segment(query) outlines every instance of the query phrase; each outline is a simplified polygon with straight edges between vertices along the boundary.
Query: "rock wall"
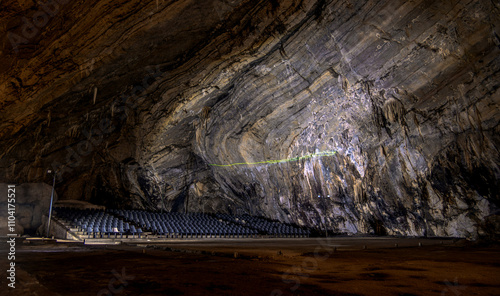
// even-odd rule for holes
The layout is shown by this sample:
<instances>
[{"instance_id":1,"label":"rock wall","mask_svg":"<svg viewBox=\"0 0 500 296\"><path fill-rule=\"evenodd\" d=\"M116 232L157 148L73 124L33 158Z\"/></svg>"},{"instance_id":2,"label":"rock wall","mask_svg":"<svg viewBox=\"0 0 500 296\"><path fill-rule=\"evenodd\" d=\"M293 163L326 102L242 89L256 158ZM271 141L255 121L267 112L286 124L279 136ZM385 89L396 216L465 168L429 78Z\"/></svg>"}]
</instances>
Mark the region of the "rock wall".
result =
<instances>
[{"instance_id":1,"label":"rock wall","mask_svg":"<svg viewBox=\"0 0 500 296\"><path fill-rule=\"evenodd\" d=\"M15 206L15 233L19 234L42 235L46 235L46 227L48 219L50 204L52 190L52 186L42 183L30 183L26 184L20 184L15 186L15 192L9 191L14 194L15 201L10 204ZM7 200L8 184L0 183L0 187L2 200L0 202L0 209L3 209L0 213L0 232L3 236L10 232L8 228L8 219L9 215L8 211ZM54 193L54 203L58 198L57 193Z\"/></svg>"},{"instance_id":2,"label":"rock wall","mask_svg":"<svg viewBox=\"0 0 500 296\"><path fill-rule=\"evenodd\" d=\"M17 49L5 43L4 54L13 61L2 76L2 89L7 95L3 103L0 171L6 180L29 182L45 180L45 167L58 169L58 193L64 199L78 199L115 207L131 207L185 211L250 213L330 230L338 233L476 237L497 235L500 184L499 155L500 58L499 1L276 1L182 1L109 3L104 0L85 7L77 4L61 5L61 12L53 17L41 35ZM14 25L24 12L13 8L6 13L10 32L22 31L22 24Z\"/></svg>"}]
</instances>

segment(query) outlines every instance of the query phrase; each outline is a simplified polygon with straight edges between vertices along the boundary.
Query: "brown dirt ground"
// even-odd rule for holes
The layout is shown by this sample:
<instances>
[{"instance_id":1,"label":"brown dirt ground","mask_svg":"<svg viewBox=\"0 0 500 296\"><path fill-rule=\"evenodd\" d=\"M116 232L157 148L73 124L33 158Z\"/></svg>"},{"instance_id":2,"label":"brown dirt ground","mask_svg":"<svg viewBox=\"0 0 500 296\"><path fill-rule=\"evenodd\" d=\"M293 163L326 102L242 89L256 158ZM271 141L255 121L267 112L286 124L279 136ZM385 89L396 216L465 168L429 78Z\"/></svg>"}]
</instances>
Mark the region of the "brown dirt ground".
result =
<instances>
[{"instance_id":1,"label":"brown dirt ground","mask_svg":"<svg viewBox=\"0 0 500 296\"><path fill-rule=\"evenodd\" d=\"M148 242L138 245L93 246L62 243L28 243L19 239L16 252L16 289L8 288L5 275L0 278L0 295L36 295L40 296L65 295L305 295L500 295L500 247L496 244L472 244L462 241L457 242L447 241L443 244L433 241L335 238L331 239L231 240L190 241L154 243ZM2 252L0 265L4 271L7 266L6 254ZM423 247L417 247L418 242L423 242Z\"/></svg>"}]
</instances>

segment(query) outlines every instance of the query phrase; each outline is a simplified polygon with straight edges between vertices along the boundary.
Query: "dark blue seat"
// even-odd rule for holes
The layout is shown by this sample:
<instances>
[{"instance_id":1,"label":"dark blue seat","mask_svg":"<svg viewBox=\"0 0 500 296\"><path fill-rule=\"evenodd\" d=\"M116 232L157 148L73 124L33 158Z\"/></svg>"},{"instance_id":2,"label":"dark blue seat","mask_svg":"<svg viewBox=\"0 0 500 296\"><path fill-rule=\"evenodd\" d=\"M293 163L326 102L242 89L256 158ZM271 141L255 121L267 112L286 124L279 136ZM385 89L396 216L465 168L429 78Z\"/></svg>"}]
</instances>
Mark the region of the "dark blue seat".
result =
<instances>
[{"instance_id":1,"label":"dark blue seat","mask_svg":"<svg viewBox=\"0 0 500 296\"><path fill-rule=\"evenodd\" d=\"M137 232L137 231L134 225L131 225L129 231L133 236L134 237Z\"/></svg>"},{"instance_id":2,"label":"dark blue seat","mask_svg":"<svg viewBox=\"0 0 500 296\"><path fill-rule=\"evenodd\" d=\"M117 230L118 228L118 233L119 233L121 238L123 237L123 233L124 233L126 232L123 226L124 225L118 225Z\"/></svg>"},{"instance_id":3,"label":"dark blue seat","mask_svg":"<svg viewBox=\"0 0 500 296\"><path fill-rule=\"evenodd\" d=\"M93 231L93 236L94 238L99 235L100 231L99 226L95 225L94 225L93 229L92 233Z\"/></svg>"},{"instance_id":4,"label":"dark blue seat","mask_svg":"<svg viewBox=\"0 0 500 296\"><path fill-rule=\"evenodd\" d=\"M87 232L89 239L92 234L93 236L93 227L89 227L91 226L87 227Z\"/></svg>"}]
</instances>

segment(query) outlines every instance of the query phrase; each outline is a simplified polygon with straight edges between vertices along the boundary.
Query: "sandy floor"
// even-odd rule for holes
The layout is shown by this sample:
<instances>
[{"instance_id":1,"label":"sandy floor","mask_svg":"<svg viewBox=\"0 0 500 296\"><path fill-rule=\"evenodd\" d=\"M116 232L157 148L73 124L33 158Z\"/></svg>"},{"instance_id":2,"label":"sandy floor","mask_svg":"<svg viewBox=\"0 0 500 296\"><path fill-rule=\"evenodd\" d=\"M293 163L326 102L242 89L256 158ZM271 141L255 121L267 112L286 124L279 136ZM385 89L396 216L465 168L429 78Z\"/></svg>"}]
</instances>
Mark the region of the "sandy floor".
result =
<instances>
[{"instance_id":1,"label":"sandy floor","mask_svg":"<svg viewBox=\"0 0 500 296\"><path fill-rule=\"evenodd\" d=\"M464 241L372 238L345 238L321 239L287 239L205 240L177 242L144 242L140 245L93 246L72 244L22 243L19 239L16 254L16 289L8 289L5 275L0 278L0 295L223 295L453 295L500 295L500 249L498 245L472 245ZM3 271L7 265L6 254L2 252L0 263Z\"/></svg>"}]
</instances>

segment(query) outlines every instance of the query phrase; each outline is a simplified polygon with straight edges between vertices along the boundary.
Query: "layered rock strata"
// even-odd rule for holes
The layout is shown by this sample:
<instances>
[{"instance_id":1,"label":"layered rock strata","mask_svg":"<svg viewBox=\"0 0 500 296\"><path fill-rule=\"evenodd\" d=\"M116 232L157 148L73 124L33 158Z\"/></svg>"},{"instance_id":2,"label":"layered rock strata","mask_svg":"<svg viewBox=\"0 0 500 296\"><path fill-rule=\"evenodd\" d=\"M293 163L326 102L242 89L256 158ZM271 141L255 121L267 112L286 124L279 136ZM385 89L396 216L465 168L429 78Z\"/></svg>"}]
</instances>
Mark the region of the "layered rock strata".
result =
<instances>
[{"instance_id":1,"label":"layered rock strata","mask_svg":"<svg viewBox=\"0 0 500 296\"><path fill-rule=\"evenodd\" d=\"M499 183L500 55L500 4L496 1L303 1L187 0L183 1L94 1L90 4L60 3L59 8L27 43L16 43L12 36L23 36L23 25L41 8L7 1L1 25L5 29L0 90L4 93L0 136L2 149L0 170L6 182L48 182L45 170L49 167L59 170L57 189L61 199L78 199L115 207L132 207L181 211L249 213L328 230L336 233L474 237L498 233Z\"/></svg>"}]
</instances>

